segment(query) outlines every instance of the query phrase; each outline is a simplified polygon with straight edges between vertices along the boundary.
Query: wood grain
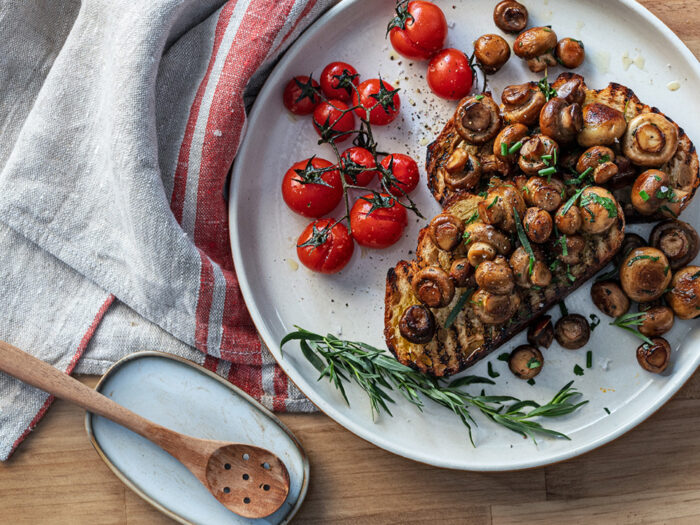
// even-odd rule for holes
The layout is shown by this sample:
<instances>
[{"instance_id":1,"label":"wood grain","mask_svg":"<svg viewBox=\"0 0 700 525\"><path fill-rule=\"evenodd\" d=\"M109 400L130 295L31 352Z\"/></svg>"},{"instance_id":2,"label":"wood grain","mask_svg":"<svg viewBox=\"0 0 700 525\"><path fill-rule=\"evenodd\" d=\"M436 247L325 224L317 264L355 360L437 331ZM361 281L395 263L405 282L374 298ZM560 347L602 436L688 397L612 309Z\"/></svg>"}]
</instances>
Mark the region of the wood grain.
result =
<instances>
[{"instance_id":1,"label":"wood grain","mask_svg":"<svg viewBox=\"0 0 700 525\"><path fill-rule=\"evenodd\" d=\"M675 398L644 424L611 444L576 459L545 468L510 474L485 474L447 471L422 465L389 454L356 437L322 414L280 416L300 439L309 453L313 477L307 499L298 517L297 523L425 523L432 522L469 524L512 523L700 523L700 509L700 374L696 374ZM85 436L82 410L58 401L42 423L9 462L0 465L0 524L105 524L154 525L172 523L123 486L99 458ZM681 37L700 58L700 2L696 0L644 0L640 1ZM94 386L96 378L83 378L84 383Z\"/></svg>"}]
</instances>

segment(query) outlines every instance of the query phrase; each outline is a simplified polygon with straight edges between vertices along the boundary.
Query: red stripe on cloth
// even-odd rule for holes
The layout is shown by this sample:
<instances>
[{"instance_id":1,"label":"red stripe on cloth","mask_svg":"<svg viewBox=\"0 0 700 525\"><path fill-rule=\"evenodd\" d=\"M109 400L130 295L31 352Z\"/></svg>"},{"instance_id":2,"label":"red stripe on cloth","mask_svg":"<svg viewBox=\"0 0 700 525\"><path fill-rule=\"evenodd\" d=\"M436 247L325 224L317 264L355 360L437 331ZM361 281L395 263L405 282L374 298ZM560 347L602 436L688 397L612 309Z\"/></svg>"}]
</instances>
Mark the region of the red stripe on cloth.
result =
<instances>
[{"instance_id":1,"label":"red stripe on cloth","mask_svg":"<svg viewBox=\"0 0 700 525\"><path fill-rule=\"evenodd\" d=\"M284 44L286 41L294 32L303 19L307 16L316 4L318 0L309 0L307 4L300 15L297 19L292 26L290 30L284 37L281 42L273 52L273 54L277 52Z\"/></svg>"},{"instance_id":2,"label":"red stripe on cloth","mask_svg":"<svg viewBox=\"0 0 700 525\"><path fill-rule=\"evenodd\" d=\"M205 358L203 365L206 369L210 371L215 372L217 371L219 360L211 355L207 355Z\"/></svg>"},{"instance_id":3,"label":"red stripe on cloth","mask_svg":"<svg viewBox=\"0 0 700 525\"><path fill-rule=\"evenodd\" d=\"M92 322L83 336L75 353L64 372L71 375L80 358L84 353L89 343L110 305L114 302L115 296L111 294L102 305L96 314ZM36 426L45 414L56 397L50 395L22 434L13 444L10 454L11 456L22 441L23 441Z\"/></svg>"},{"instance_id":4,"label":"red stripe on cloth","mask_svg":"<svg viewBox=\"0 0 700 525\"><path fill-rule=\"evenodd\" d=\"M260 400L264 393L262 386L262 367L259 365L244 365L232 363L227 379L253 397Z\"/></svg>"},{"instance_id":5,"label":"red stripe on cloth","mask_svg":"<svg viewBox=\"0 0 700 525\"><path fill-rule=\"evenodd\" d=\"M275 396L273 402L273 411L283 411L287 408L285 402L288 395L288 379L287 377L279 366L275 366L274 371L274 388Z\"/></svg>"},{"instance_id":6,"label":"red stripe on cloth","mask_svg":"<svg viewBox=\"0 0 700 525\"><path fill-rule=\"evenodd\" d=\"M174 176L173 191L171 198L171 209L177 221L181 223L184 203L191 145L201 104L217 54L227 26L233 13L237 0L229 0L221 12L215 30L214 42L212 52L206 72L199 86L192 104L183 139L179 153L176 171Z\"/></svg>"},{"instance_id":7,"label":"red stripe on cloth","mask_svg":"<svg viewBox=\"0 0 700 525\"><path fill-rule=\"evenodd\" d=\"M204 353L208 353L208 349L207 345L209 330L209 315L213 299L214 279L214 275L212 263L206 255L200 250L200 255L201 265L199 295L195 315L196 319L195 332L195 347Z\"/></svg>"},{"instance_id":8,"label":"red stripe on cloth","mask_svg":"<svg viewBox=\"0 0 700 525\"><path fill-rule=\"evenodd\" d=\"M266 0L253 2L246 11L235 36L223 67L221 76L215 90L205 132L200 169L197 208L194 235L195 244L199 247L221 267L226 283L221 354L224 359L251 364L260 364L256 355L260 352L260 342L255 328L244 304L235 273L229 245L229 228L227 218L227 204L222 191L231 165L239 144L245 118L242 94L249 79L265 59L276 37L285 24L295 0Z\"/></svg>"}]
</instances>

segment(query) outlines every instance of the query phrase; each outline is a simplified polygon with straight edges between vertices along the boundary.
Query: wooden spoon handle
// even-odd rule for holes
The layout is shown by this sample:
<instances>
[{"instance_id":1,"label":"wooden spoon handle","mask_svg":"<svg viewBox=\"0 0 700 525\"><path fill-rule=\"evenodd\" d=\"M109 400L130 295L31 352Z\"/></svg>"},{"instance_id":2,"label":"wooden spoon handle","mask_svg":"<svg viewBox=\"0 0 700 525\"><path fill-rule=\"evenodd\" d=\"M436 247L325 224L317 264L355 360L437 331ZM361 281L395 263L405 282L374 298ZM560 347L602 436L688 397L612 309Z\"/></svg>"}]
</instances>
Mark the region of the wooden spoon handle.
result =
<instances>
[{"instance_id":1,"label":"wooden spoon handle","mask_svg":"<svg viewBox=\"0 0 700 525\"><path fill-rule=\"evenodd\" d=\"M134 413L50 365L15 347L4 341L0 341L0 370L22 381L63 399L76 404L93 413L100 415L117 423L161 445L157 436L173 432Z\"/></svg>"}]
</instances>

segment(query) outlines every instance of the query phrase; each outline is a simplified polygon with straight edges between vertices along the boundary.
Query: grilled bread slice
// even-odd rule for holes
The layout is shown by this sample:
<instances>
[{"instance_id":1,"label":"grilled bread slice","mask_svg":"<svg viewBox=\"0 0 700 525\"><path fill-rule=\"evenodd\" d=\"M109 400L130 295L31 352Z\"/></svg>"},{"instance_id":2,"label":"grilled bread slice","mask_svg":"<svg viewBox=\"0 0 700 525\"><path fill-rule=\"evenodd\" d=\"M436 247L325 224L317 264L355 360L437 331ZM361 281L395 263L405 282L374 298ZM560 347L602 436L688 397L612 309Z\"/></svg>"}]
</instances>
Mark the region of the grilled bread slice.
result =
<instances>
[{"instance_id":1,"label":"grilled bread slice","mask_svg":"<svg viewBox=\"0 0 700 525\"><path fill-rule=\"evenodd\" d=\"M617 217L612 227L604 233L596 235L583 235L585 244L579 263L570 265L555 264L557 249L553 242L540 245L540 251L547 265L554 264L552 284L543 288L527 288L515 287L511 301L519 301L518 309L508 322L500 324L484 324L475 313L474 306L469 299L474 288L457 288L453 298L447 306L430 309L435 319L436 330L430 341L424 344L411 343L401 335L399 324L408 307L421 304L412 287L413 278L422 268L437 266L448 272L453 261L466 255L467 247L464 242L449 252L440 248L425 228L420 232L415 260L399 262L387 275L385 301L385 338L388 347L400 362L428 374L439 377L452 375L472 365L506 342L553 305L562 300L607 264L619 249L624 238L625 220L621 207L617 204ZM491 197L468 194L453 196L445 202L444 211L458 218L468 228L481 222L476 218L478 203ZM513 248L518 242L517 237L509 236ZM453 312L461 301L464 306L457 312ZM453 317L453 322L445 328L448 317Z\"/></svg>"}]
</instances>

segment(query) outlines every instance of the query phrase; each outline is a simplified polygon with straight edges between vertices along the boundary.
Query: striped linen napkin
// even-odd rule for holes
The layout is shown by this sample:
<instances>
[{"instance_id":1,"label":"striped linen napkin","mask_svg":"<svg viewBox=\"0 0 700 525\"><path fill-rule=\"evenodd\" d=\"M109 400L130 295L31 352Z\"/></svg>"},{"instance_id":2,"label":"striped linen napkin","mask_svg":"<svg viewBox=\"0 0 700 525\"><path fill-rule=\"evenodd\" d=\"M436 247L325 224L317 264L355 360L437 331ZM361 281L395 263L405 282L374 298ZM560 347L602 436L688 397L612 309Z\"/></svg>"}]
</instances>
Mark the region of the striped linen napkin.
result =
<instances>
[{"instance_id":1,"label":"striped linen napkin","mask_svg":"<svg viewBox=\"0 0 700 525\"><path fill-rule=\"evenodd\" d=\"M138 350L155 349L182 355L218 372L274 410L311 411L313 407L278 368L257 334L242 299L230 253L225 190L227 177L245 128L245 104L256 92L277 57L333 0L63 0L10 0L0 3L0 203L0 302L0 337L67 372L102 373L117 359ZM36 425L53 400L48 395L0 373L0 460L5 460Z\"/></svg>"}]
</instances>

